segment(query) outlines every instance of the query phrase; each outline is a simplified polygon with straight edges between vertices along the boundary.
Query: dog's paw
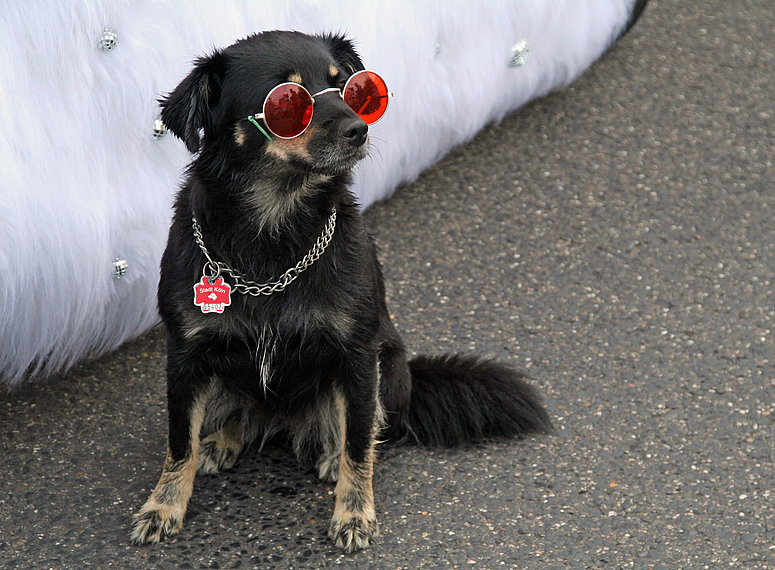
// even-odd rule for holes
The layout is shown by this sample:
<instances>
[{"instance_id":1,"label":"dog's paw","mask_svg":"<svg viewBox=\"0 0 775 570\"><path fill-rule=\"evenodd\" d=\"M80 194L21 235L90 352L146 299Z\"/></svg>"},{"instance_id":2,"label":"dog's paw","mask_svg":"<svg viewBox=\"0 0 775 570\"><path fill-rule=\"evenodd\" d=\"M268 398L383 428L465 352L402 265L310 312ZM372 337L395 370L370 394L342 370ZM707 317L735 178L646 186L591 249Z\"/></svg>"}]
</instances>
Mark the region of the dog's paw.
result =
<instances>
[{"instance_id":1,"label":"dog's paw","mask_svg":"<svg viewBox=\"0 0 775 570\"><path fill-rule=\"evenodd\" d=\"M341 516L333 515L329 529L329 537L337 546L341 548L347 553L355 552L369 547L373 538L379 534L376 517L367 515L363 513L351 513Z\"/></svg>"},{"instance_id":2,"label":"dog's paw","mask_svg":"<svg viewBox=\"0 0 775 570\"><path fill-rule=\"evenodd\" d=\"M214 475L225 469L231 469L236 463L242 450L242 444L234 439L228 437L221 431L209 435L203 439L200 445L199 456L198 473L205 475Z\"/></svg>"},{"instance_id":3,"label":"dog's paw","mask_svg":"<svg viewBox=\"0 0 775 570\"><path fill-rule=\"evenodd\" d=\"M320 459L318 460L317 467L318 478L323 481L332 483L337 482L339 476L340 458L341 453L337 452L335 454L327 455L321 455Z\"/></svg>"},{"instance_id":4,"label":"dog's paw","mask_svg":"<svg viewBox=\"0 0 775 570\"><path fill-rule=\"evenodd\" d=\"M158 543L166 537L178 533L182 528L185 511L173 506L164 505L149 501L140 511L133 516L132 526L130 534L130 539L133 544L140 545Z\"/></svg>"}]
</instances>

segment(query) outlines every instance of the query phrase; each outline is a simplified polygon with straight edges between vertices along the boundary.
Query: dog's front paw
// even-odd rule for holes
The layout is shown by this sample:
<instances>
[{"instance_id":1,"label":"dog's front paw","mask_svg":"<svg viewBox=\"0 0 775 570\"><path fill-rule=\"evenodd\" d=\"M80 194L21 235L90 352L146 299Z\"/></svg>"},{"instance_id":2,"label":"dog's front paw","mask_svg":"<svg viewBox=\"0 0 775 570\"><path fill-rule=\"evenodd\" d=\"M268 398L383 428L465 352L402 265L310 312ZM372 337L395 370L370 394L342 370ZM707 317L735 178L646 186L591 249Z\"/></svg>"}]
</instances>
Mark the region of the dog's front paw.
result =
<instances>
[{"instance_id":1,"label":"dog's front paw","mask_svg":"<svg viewBox=\"0 0 775 570\"><path fill-rule=\"evenodd\" d=\"M329 528L329 538L339 547L343 549L347 554L370 547L371 539L379 534L378 524L375 516L368 516L364 513L355 513L351 512L339 517L335 512Z\"/></svg>"},{"instance_id":2,"label":"dog's front paw","mask_svg":"<svg viewBox=\"0 0 775 570\"><path fill-rule=\"evenodd\" d=\"M177 533L181 530L185 513L174 507L149 501L133 517L130 539L133 544L140 545L158 543L166 537Z\"/></svg>"},{"instance_id":3,"label":"dog's front paw","mask_svg":"<svg viewBox=\"0 0 775 570\"><path fill-rule=\"evenodd\" d=\"M204 438L201 443L199 454L198 474L207 475L214 475L225 469L230 469L236 464L243 447L241 442L229 437L224 432L219 431Z\"/></svg>"}]
</instances>

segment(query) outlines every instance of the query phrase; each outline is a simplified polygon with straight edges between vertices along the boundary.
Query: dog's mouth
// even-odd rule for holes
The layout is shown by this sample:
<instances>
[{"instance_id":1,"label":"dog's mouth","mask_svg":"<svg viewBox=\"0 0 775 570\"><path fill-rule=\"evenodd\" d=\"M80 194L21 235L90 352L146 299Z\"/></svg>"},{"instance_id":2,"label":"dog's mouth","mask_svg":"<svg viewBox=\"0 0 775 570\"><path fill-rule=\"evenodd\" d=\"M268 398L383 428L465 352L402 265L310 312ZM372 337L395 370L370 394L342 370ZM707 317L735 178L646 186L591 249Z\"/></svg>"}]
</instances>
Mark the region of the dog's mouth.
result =
<instances>
[{"instance_id":1,"label":"dog's mouth","mask_svg":"<svg viewBox=\"0 0 775 570\"><path fill-rule=\"evenodd\" d=\"M322 174L334 175L343 174L351 171L356 168L357 164L367 156L369 152L369 143L368 136L363 144L355 146L349 144L325 145L315 151L310 152L309 158L311 159L309 163L314 172Z\"/></svg>"}]
</instances>

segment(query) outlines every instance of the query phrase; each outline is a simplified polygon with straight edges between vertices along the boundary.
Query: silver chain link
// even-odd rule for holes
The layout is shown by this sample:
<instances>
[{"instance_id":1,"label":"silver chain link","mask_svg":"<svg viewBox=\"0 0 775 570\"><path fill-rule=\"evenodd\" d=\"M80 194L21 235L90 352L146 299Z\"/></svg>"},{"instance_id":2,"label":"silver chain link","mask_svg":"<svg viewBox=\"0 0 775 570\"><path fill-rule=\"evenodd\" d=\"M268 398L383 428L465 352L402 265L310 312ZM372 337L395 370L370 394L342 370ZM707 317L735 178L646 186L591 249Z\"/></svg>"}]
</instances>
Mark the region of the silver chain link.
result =
<instances>
[{"instance_id":1,"label":"silver chain link","mask_svg":"<svg viewBox=\"0 0 775 570\"><path fill-rule=\"evenodd\" d=\"M262 284L247 280L241 275L224 263L213 261L204 243L201 228L193 215L192 217L194 236L197 243L208 260L203 269L204 275L211 281L219 277L223 274L230 276L234 281L233 291L243 294L249 294L253 296L270 295L278 291L282 291L317 260L325 251L333 236L336 224L336 210L334 208L322 233L317 239L310 251L295 265L282 274L277 280Z\"/></svg>"}]
</instances>

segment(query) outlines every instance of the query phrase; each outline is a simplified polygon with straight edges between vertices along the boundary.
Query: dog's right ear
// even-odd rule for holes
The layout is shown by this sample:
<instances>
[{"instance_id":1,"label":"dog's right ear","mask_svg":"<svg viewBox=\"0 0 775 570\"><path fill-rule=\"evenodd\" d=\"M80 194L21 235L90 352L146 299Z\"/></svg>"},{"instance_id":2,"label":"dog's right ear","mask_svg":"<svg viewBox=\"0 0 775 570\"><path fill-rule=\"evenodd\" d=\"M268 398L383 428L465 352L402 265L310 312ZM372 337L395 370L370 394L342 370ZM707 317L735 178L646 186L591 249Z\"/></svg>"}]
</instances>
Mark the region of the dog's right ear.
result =
<instances>
[{"instance_id":1,"label":"dog's right ear","mask_svg":"<svg viewBox=\"0 0 775 570\"><path fill-rule=\"evenodd\" d=\"M348 70L351 74L364 69L364 66L354 47L353 42L347 39L341 34L325 34L317 37L321 39L337 62Z\"/></svg>"},{"instance_id":2,"label":"dog's right ear","mask_svg":"<svg viewBox=\"0 0 775 570\"><path fill-rule=\"evenodd\" d=\"M227 67L227 58L222 52L216 51L211 56L198 59L192 72L165 98L159 101L162 109L161 116L162 120L169 130L183 141L190 152L195 153L200 149L200 128L207 132L212 126L212 112L220 99L223 78Z\"/></svg>"}]
</instances>

